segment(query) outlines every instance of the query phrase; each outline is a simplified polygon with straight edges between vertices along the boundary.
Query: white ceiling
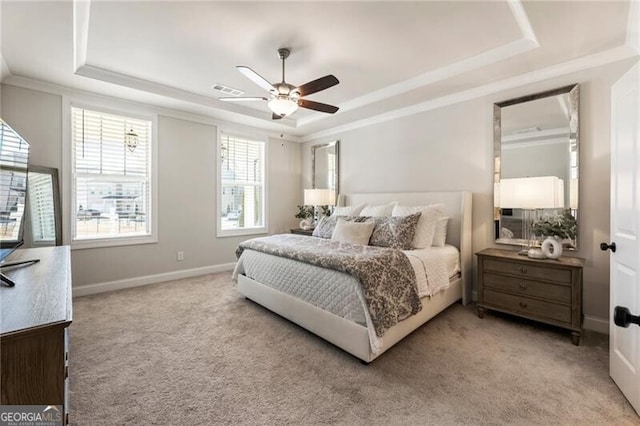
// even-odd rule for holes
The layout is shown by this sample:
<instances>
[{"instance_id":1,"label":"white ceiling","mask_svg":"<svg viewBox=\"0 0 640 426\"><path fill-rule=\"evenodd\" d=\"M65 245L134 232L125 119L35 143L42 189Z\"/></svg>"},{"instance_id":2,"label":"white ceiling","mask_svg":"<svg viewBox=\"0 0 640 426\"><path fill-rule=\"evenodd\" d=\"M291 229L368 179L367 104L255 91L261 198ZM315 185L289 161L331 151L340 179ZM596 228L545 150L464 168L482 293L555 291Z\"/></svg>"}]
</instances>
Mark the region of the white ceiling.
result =
<instances>
[{"instance_id":1,"label":"white ceiling","mask_svg":"<svg viewBox=\"0 0 640 426\"><path fill-rule=\"evenodd\" d=\"M478 1L366 2L303 1L291 2L81 1L80 2L5 1L0 2L3 82L26 85L32 79L209 116L304 138L323 136L333 131L399 116L495 91L637 55L637 23L628 16L639 16L637 4L630 8L630 1L580 2ZM272 82L280 81L281 65L276 53L279 46L293 49L287 63L286 81L297 86L327 74L334 74L341 83L307 98L341 107L335 115L300 109L286 120L273 121L265 103L223 103L216 98L224 95L210 88L216 82L244 91L246 96L261 96L267 93L236 71L235 65L247 65Z\"/></svg>"}]
</instances>

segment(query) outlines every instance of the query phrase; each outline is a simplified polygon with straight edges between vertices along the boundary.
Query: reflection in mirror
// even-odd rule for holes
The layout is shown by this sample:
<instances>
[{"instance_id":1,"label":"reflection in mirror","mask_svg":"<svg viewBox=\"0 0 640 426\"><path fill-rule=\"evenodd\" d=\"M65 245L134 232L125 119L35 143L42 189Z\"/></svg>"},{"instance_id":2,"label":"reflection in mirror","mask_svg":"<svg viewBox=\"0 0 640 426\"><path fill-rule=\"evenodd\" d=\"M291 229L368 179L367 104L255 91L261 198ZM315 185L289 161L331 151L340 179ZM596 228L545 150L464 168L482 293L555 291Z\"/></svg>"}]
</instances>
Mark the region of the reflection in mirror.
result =
<instances>
[{"instance_id":1,"label":"reflection in mirror","mask_svg":"<svg viewBox=\"0 0 640 426\"><path fill-rule=\"evenodd\" d=\"M61 219L61 210L58 179L58 170L53 168L29 165L27 184L27 215L25 231L25 247L37 247L62 245Z\"/></svg>"},{"instance_id":2,"label":"reflection in mirror","mask_svg":"<svg viewBox=\"0 0 640 426\"><path fill-rule=\"evenodd\" d=\"M339 141L334 141L326 144L317 145L311 146L312 152L312 188L317 189L332 189L334 196L334 205L339 189Z\"/></svg>"},{"instance_id":3,"label":"reflection in mirror","mask_svg":"<svg viewBox=\"0 0 640 426\"><path fill-rule=\"evenodd\" d=\"M529 246L537 246L549 234L557 234L566 249L577 249L578 190L579 176L579 147L578 122L579 88L578 84L494 104L494 218L496 243Z\"/></svg>"}]
</instances>

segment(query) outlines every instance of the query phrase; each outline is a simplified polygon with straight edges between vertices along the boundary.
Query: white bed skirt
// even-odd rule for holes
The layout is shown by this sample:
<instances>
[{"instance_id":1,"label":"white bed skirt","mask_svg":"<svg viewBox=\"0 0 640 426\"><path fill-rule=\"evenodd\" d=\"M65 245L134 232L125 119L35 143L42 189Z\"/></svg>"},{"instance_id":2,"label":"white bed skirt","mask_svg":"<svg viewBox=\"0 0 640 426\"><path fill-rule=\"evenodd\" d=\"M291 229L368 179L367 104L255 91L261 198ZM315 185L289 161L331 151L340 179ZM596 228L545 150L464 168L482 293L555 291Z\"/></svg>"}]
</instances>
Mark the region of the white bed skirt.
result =
<instances>
[{"instance_id":1,"label":"white bed skirt","mask_svg":"<svg viewBox=\"0 0 640 426\"><path fill-rule=\"evenodd\" d=\"M367 328L354 322L347 320L294 297L269 287L243 275L238 275L237 290L243 295L259 304L301 326L360 359L366 362L370 362L379 356L396 343L449 306L462 298L463 291L462 278L452 280L450 287L432 297L422 299L423 308L419 313L404 320L387 330L382 338L382 348L376 355L372 352Z\"/></svg>"}]
</instances>

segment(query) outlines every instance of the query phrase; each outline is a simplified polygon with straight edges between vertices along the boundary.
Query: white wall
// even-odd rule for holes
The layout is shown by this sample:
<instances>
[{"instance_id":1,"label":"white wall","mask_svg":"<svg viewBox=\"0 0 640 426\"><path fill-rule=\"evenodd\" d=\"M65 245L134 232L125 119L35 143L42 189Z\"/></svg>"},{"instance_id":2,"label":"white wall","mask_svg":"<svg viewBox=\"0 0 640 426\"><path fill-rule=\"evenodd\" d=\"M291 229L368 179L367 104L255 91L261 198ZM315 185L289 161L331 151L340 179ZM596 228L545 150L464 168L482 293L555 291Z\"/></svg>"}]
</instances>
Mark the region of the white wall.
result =
<instances>
[{"instance_id":1,"label":"white wall","mask_svg":"<svg viewBox=\"0 0 640 426\"><path fill-rule=\"evenodd\" d=\"M340 189L341 193L360 192L393 192L447 190L465 190L473 192L473 252L495 245L492 237L493 189L493 103L576 83L581 84L580 115L580 202L579 251L572 254L586 259L584 274L584 312L586 316L607 319L609 310L609 254L599 251L598 244L602 241L608 241L609 232L610 118L610 85L629 68L633 61L625 61L484 97L346 132L305 144L302 152L303 168L303 187L310 187L310 145L340 139Z\"/></svg>"},{"instance_id":2,"label":"white wall","mask_svg":"<svg viewBox=\"0 0 640 426\"><path fill-rule=\"evenodd\" d=\"M215 238L216 184L216 170L215 151L217 132L216 126L161 114L158 120L158 243L118 247L72 250L72 267L74 287L225 264L235 261L235 249L238 243L250 237ZM62 154L63 133L62 126L62 96L3 84L1 101L5 120L31 143L30 163L62 169ZM294 216L300 197L300 144L271 138L268 144L268 205L269 233L285 232L296 224ZM185 261L176 262L177 250L185 251ZM63 181L60 185L69 185Z\"/></svg>"}]
</instances>

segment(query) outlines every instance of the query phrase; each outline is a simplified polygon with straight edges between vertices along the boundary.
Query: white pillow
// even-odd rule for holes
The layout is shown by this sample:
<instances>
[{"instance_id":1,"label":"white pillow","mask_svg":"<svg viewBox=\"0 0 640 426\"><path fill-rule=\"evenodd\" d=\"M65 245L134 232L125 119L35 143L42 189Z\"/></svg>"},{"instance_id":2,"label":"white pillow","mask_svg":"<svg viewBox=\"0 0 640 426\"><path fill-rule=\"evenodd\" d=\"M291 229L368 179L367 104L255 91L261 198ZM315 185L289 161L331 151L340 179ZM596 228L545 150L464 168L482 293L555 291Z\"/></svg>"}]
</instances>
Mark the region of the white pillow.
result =
<instances>
[{"instance_id":1,"label":"white pillow","mask_svg":"<svg viewBox=\"0 0 640 426\"><path fill-rule=\"evenodd\" d=\"M440 216L437 221L432 246L438 247L442 247L445 245L447 232L447 228L449 217L445 216Z\"/></svg>"},{"instance_id":2,"label":"white pillow","mask_svg":"<svg viewBox=\"0 0 640 426\"><path fill-rule=\"evenodd\" d=\"M397 200L388 204L382 205L373 206L367 205L363 208L359 214L360 216L379 217L391 217L393 209L397 204Z\"/></svg>"},{"instance_id":3,"label":"white pillow","mask_svg":"<svg viewBox=\"0 0 640 426\"><path fill-rule=\"evenodd\" d=\"M356 244L367 245L374 228L376 222L362 222L362 223L346 221L340 217L337 222L331 238L333 240L341 241Z\"/></svg>"},{"instance_id":4,"label":"white pillow","mask_svg":"<svg viewBox=\"0 0 640 426\"><path fill-rule=\"evenodd\" d=\"M359 214L366 205L366 203L364 203L354 206L349 206L335 207L332 216L358 216Z\"/></svg>"},{"instance_id":5,"label":"white pillow","mask_svg":"<svg viewBox=\"0 0 640 426\"><path fill-rule=\"evenodd\" d=\"M392 216L405 216L419 212L422 213L418 222L413 243L414 248L418 249L425 248L432 246L437 222L439 217L443 216L444 209L445 205L440 203L427 206L406 206L396 205L393 209Z\"/></svg>"}]
</instances>

